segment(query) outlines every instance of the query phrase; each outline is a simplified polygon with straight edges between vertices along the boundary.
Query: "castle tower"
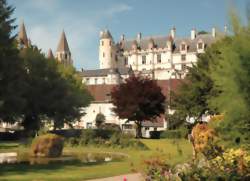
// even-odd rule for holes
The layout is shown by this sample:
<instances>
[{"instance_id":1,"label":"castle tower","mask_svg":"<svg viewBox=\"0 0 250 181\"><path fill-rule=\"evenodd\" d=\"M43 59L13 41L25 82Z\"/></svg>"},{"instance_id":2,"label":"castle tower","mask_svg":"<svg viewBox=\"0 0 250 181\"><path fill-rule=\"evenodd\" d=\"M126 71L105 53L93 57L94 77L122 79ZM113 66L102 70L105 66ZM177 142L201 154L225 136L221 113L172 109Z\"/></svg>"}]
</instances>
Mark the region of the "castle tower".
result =
<instances>
[{"instance_id":1,"label":"castle tower","mask_svg":"<svg viewBox=\"0 0 250 181\"><path fill-rule=\"evenodd\" d=\"M47 58L50 59L54 59L54 57L53 53L51 49L49 49L48 52Z\"/></svg>"},{"instance_id":2,"label":"castle tower","mask_svg":"<svg viewBox=\"0 0 250 181\"><path fill-rule=\"evenodd\" d=\"M27 36L26 30L23 20L20 25L20 28L17 39L19 46L19 48L27 48L29 45L29 40Z\"/></svg>"},{"instance_id":3,"label":"castle tower","mask_svg":"<svg viewBox=\"0 0 250 181\"><path fill-rule=\"evenodd\" d=\"M72 65L73 63L73 62L71 58L71 54L68 44L64 30L61 35L61 37L57 48L56 55L56 59L60 62L67 66L68 65Z\"/></svg>"},{"instance_id":4,"label":"castle tower","mask_svg":"<svg viewBox=\"0 0 250 181\"><path fill-rule=\"evenodd\" d=\"M99 49L99 53L100 69L115 68L115 48L113 40L111 33L107 30L100 32L100 40Z\"/></svg>"}]
</instances>

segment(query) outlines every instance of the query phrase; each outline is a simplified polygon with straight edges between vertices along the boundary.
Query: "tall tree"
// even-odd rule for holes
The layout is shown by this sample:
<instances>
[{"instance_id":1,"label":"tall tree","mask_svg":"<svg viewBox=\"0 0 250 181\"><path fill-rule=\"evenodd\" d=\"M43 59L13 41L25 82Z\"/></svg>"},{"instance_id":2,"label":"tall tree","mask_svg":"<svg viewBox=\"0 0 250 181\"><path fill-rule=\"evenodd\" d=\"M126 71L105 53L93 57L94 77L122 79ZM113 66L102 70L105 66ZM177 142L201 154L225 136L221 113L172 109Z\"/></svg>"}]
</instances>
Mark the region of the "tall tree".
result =
<instances>
[{"instance_id":1,"label":"tall tree","mask_svg":"<svg viewBox=\"0 0 250 181\"><path fill-rule=\"evenodd\" d=\"M210 68L213 69L212 78L216 86L221 90L221 94L211 99L210 103L212 107L216 107L220 112L224 114L224 120L219 127L224 127L227 131L227 136L231 132L242 137L249 138L250 122L250 112L249 114L250 107L250 64L249 60L250 58L250 53L249 49L250 45L250 19L247 26L243 26L240 22L239 18L235 12L231 12L231 22L233 30L233 35L229 38L228 42L219 48L221 55L215 60L215 64Z\"/></svg>"},{"instance_id":2,"label":"tall tree","mask_svg":"<svg viewBox=\"0 0 250 181\"><path fill-rule=\"evenodd\" d=\"M157 117L165 112L165 96L162 94L161 89L157 84L155 80L153 80L146 78L131 76L130 78L126 79L125 83L123 83L114 88L111 93L112 101L115 107L113 110L121 119L127 119L127 121L134 121L137 126L136 131L136 137L141 139L142 135L141 129L143 121L149 120L153 121Z\"/></svg>"},{"instance_id":3,"label":"tall tree","mask_svg":"<svg viewBox=\"0 0 250 181\"><path fill-rule=\"evenodd\" d=\"M54 128L58 128L63 127L64 123L71 124L83 114L82 108L87 106L91 99L90 95L82 84L80 80L77 76L76 71L71 67L64 67L55 61L46 59L35 46L30 48L22 49L21 56L25 64L27 70L27 74L26 81L28 85L25 96L27 102L25 111L24 112L23 126L33 134L38 131L41 125L45 121L52 121L54 124Z\"/></svg>"},{"instance_id":4,"label":"tall tree","mask_svg":"<svg viewBox=\"0 0 250 181\"><path fill-rule=\"evenodd\" d=\"M214 70L210 68L216 61L220 57L221 53L219 47L223 46L229 42L228 38L223 38L212 45L208 48L204 54L199 54L197 64L196 64L189 68L189 72L185 78L182 82L177 91L172 93L173 97L172 102L172 107L175 111L174 116L182 120L182 122L185 122L187 117L193 117L196 122L200 120L202 115L206 113L214 113L217 111L217 107L211 107L209 103L210 99L217 96L220 92L217 86L214 85L214 81L211 77L211 72Z\"/></svg>"},{"instance_id":5,"label":"tall tree","mask_svg":"<svg viewBox=\"0 0 250 181\"><path fill-rule=\"evenodd\" d=\"M14 8L7 4L6 0L0 0L0 60L0 117L0 121L3 121L13 123L20 118L21 114L22 114L22 110L25 104L25 101L23 97L23 91L25 86L25 82L23 80L23 76L25 73L22 61L18 58L18 51L16 47L15 36L16 35L12 35L12 31L16 28L13 24L15 20L11 18L12 13L13 15Z\"/></svg>"}]
</instances>

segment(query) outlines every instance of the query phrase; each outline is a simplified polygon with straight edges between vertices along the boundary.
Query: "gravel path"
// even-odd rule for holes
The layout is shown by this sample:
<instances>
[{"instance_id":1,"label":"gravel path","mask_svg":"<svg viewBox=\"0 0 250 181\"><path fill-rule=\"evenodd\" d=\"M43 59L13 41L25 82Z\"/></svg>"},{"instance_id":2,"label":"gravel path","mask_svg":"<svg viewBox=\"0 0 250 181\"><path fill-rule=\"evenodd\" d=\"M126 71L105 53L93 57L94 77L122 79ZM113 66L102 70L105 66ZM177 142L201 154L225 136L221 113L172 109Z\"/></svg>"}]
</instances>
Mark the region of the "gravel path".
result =
<instances>
[{"instance_id":1,"label":"gravel path","mask_svg":"<svg viewBox=\"0 0 250 181\"><path fill-rule=\"evenodd\" d=\"M134 174L129 174L123 175L112 177L97 179L91 180L87 180L90 181L143 181L143 179L140 173L136 173Z\"/></svg>"}]
</instances>

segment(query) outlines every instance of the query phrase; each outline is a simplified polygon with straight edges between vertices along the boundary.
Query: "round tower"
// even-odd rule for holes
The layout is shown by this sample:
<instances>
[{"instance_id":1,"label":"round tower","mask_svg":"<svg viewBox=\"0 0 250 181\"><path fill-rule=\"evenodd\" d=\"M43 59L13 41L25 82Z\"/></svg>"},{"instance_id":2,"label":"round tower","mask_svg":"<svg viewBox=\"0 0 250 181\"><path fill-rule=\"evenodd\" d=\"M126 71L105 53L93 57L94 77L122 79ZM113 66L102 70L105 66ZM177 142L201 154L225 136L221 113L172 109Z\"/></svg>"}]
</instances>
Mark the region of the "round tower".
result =
<instances>
[{"instance_id":1,"label":"round tower","mask_svg":"<svg viewBox=\"0 0 250 181\"><path fill-rule=\"evenodd\" d=\"M100 40L99 49L99 53L100 69L114 68L115 53L114 46L115 48L113 40L111 33L107 30L100 32Z\"/></svg>"}]
</instances>

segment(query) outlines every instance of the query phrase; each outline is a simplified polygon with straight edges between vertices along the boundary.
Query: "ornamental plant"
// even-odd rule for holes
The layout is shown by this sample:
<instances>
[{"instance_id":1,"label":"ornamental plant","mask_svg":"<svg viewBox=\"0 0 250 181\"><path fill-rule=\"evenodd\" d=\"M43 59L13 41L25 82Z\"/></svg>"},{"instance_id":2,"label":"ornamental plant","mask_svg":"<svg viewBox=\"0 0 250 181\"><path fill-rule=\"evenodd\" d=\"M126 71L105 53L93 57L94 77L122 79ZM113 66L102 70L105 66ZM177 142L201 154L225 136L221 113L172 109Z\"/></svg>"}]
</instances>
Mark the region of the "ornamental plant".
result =
<instances>
[{"instance_id":1,"label":"ornamental plant","mask_svg":"<svg viewBox=\"0 0 250 181\"><path fill-rule=\"evenodd\" d=\"M61 156L63 148L64 141L63 138L57 135L53 134L44 134L46 135L39 136L34 139L31 146L31 153L33 156L44 157L57 157Z\"/></svg>"}]
</instances>

